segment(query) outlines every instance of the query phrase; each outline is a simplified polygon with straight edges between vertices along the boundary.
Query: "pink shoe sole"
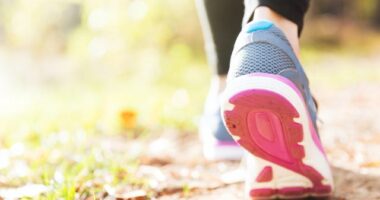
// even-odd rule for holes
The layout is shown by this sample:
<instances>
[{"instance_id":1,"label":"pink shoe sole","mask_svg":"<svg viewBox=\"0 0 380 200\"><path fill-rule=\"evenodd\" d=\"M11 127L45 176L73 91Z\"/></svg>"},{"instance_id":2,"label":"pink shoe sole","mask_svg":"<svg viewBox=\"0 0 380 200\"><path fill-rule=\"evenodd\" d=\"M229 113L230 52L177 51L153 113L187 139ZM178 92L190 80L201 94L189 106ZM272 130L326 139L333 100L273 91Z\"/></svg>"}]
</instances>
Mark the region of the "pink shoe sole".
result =
<instances>
[{"instance_id":1,"label":"pink shoe sole","mask_svg":"<svg viewBox=\"0 0 380 200\"><path fill-rule=\"evenodd\" d=\"M332 186L328 184L324 183L325 177L318 170L304 162L304 158L313 159L311 155L306 155L303 141L305 136L303 126L308 126L310 136L313 140L313 145L324 154L316 132L309 117L309 124L303 124L294 120L300 118L300 112L295 108L294 103L289 102L288 98L278 93L274 89L257 87L253 89L245 89L238 92L229 97L229 103L234 105L232 110L224 110L224 117L227 128L241 146L254 156L266 161L274 165L268 165L263 168L258 170L259 172L256 177L251 177L258 183L275 182L276 172L271 166L280 166L278 168L284 168L304 177L312 183L312 186L294 186L294 182L287 186L283 184L279 187L254 187L250 189L249 196L255 199L286 198L298 198L310 196L320 197L329 195L332 190ZM300 94L297 88L287 79L274 75L263 75L257 74L258 77L262 76L266 80L276 79L277 84L284 84L289 86L295 93ZM251 75L250 79L255 79ZM305 110L302 112L307 112L304 104Z\"/></svg>"}]
</instances>

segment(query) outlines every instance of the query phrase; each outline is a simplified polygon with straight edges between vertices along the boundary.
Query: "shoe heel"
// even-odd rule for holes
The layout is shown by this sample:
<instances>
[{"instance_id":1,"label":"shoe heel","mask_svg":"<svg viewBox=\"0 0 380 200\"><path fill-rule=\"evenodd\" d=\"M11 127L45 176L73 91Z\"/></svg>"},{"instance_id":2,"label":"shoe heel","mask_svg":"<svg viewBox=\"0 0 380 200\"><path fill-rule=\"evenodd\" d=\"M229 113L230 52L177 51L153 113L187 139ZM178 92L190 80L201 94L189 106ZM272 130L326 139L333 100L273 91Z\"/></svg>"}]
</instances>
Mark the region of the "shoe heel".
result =
<instances>
[{"instance_id":1,"label":"shoe heel","mask_svg":"<svg viewBox=\"0 0 380 200\"><path fill-rule=\"evenodd\" d=\"M225 93L223 111L224 121L230 133L238 143L250 153L247 163L249 176L247 180L246 188L251 197L281 197L326 196L332 191L332 180L329 166L320 144L316 139L316 133L305 105L303 98L296 87L288 80L280 76L264 74L254 74L239 77L229 83Z\"/></svg>"}]
</instances>

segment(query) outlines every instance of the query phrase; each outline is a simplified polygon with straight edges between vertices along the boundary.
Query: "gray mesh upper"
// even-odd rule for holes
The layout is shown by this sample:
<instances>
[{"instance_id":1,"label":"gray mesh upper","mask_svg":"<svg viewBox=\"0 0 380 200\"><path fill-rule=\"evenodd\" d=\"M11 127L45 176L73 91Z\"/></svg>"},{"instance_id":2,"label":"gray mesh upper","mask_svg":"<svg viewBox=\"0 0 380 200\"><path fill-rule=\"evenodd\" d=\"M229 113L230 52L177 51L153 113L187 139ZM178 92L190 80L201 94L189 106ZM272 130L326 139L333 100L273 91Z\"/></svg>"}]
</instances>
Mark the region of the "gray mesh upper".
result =
<instances>
[{"instance_id":1,"label":"gray mesh upper","mask_svg":"<svg viewBox=\"0 0 380 200\"><path fill-rule=\"evenodd\" d=\"M269 32L275 35L285 42L290 46L290 44L286 37L281 31L281 30L275 27L270 28L268 31L271 31Z\"/></svg>"},{"instance_id":2,"label":"gray mesh upper","mask_svg":"<svg viewBox=\"0 0 380 200\"><path fill-rule=\"evenodd\" d=\"M258 73L256 72L266 73L277 74L281 71L288 68L295 68L294 62L291 59L287 54L277 47L269 43L263 42L255 42L257 43L252 43L244 47L234 55L233 63L231 63L231 67L236 70L234 76L236 77L252 73Z\"/></svg>"}]
</instances>

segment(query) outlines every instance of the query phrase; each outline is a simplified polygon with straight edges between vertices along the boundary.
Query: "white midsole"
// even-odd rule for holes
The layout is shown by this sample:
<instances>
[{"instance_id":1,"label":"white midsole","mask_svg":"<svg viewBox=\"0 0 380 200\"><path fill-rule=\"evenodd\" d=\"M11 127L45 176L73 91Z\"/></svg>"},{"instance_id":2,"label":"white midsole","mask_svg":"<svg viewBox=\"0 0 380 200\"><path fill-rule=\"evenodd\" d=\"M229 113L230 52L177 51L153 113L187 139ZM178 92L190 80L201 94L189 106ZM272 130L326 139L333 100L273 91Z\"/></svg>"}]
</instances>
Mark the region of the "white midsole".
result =
<instances>
[{"instance_id":1,"label":"white midsole","mask_svg":"<svg viewBox=\"0 0 380 200\"><path fill-rule=\"evenodd\" d=\"M247 76L242 76L229 81L222 97L222 112L232 110L234 106L228 100L242 91L254 89L266 90L274 92L286 98L294 107L300 116L295 120L302 125L304 134L303 141L299 144L304 146L305 156L303 160L304 164L311 166L319 172L324 177L323 184L333 186L333 181L329 165L324 155L314 142L310 128L308 112L303 101L294 89L287 84L275 78L263 76L253 76L245 75ZM308 178L287 169L274 163L271 163L262 159L250 155L247 161L249 171L252 173L247 181L248 187L269 188L274 188L294 186L311 186L312 184ZM257 177L257 170L261 170L263 166L271 166L273 169L273 181L265 183L256 183L254 179Z\"/></svg>"},{"instance_id":2,"label":"white midsole","mask_svg":"<svg viewBox=\"0 0 380 200\"><path fill-rule=\"evenodd\" d=\"M222 160L240 160L243 156L244 153L243 148L237 145L236 146L232 145L225 145L211 144L205 142L204 144L203 142L203 153L206 159L211 161Z\"/></svg>"}]
</instances>

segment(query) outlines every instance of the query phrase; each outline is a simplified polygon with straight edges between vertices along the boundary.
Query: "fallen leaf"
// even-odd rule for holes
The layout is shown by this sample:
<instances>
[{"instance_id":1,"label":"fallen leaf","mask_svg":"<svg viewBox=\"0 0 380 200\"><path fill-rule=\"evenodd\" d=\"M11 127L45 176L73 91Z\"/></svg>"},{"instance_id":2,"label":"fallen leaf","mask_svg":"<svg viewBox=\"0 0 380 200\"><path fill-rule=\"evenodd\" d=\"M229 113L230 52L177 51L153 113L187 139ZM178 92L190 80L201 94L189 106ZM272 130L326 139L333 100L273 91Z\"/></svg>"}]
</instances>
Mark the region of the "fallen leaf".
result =
<instances>
[{"instance_id":1,"label":"fallen leaf","mask_svg":"<svg viewBox=\"0 0 380 200\"><path fill-rule=\"evenodd\" d=\"M166 180L167 178L164 173L159 169L161 168L151 166L143 165L141 166L140 166L136 174L137 177L142 177L156 180L162 182Z\"/></svg>"},{"instance_id":2,"label":"fallen leaf","mask_svg":"<svg viewBox=\"0 0 380 200\"><path fill-rule=\"evenodd\" d=\"M140 157L140 164L147 165L162 166L167 165L171 163L172 163L172 159L166 156L159 157L155 156L145 155Z\"/></svg>"},{"instance_id":3,"label":"fallen leaf","mask_svg":"<svg viewBox=\"0 0 380 200\"><path fill-rule=\"evenodd\" d=\"M147 193L143 190L137 190L133 191L117 193L115 195L115 199L118 200L143 200L147 199Z\"/></svg>"},{"instance_id":4,"label":"fallen leaf","mask_svg":"<svg viewBox=\"0 0 380 200\"><path fill-rule=\"evenodd\" d=\"M245 173L243 169L240 168L235 170L229 171L221 175L221 181L225 184L232 184L244 182L245 177Z\"/></svg>"},{"instance_id":5,"label":"fallen leaf","mask_svg":"<svg viewBox=\"0 0 380 200\"><path fill-rule=\"evenodd\" d=\"M375 168L380 167L380 161L372 161L368 162L365 162L360 164L360 167L369 168Z\"/></svg>"},{"instance_id":6,"label":"fallen leaf","mask_svg":"<svg viewBox=\"0 0 380 200\"><path fill-rule=\"evenodd\" d=\"M48 192L50 190L47 186L39 184L29 184L27 185L15 188L4 188L0 189L0 198L9 199L15 199L29 197L31 198L39 196L40 194Z\"/></svg>"}]
</instances>

